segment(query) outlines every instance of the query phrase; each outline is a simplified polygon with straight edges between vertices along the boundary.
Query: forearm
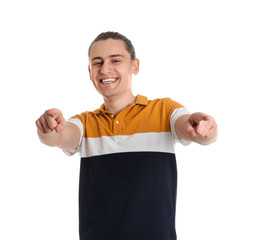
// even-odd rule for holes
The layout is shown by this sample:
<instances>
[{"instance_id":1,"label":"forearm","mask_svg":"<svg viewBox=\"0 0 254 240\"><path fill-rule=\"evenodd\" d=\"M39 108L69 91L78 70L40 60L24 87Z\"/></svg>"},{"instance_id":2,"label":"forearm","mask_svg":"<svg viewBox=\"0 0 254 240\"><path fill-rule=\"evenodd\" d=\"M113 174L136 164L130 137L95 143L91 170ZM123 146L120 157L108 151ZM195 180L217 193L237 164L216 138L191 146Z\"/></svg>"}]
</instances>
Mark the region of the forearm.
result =
<instances>
[{"instance_id":1,"label":"forearm","mask_svg":"<svg viewBox=\"0 0 254 240\"><path fill-rule=\"evenodd\" d=\"M38 128L37 130L40 141L44 144L48 146L54 147L58 147L62 149L69 150L77 148L78 146L79 141L80 137L80 132L78 128L78 127L71 123L67 123L62 131L58 133L54 130L51 132L46 134L41 132Z\"/></svg>"},{"instance_id":2,"label":"forearm","mask_svg":"<svg viewBox=\"0 0 254 240\"><path fill-rule=\"evenodd\" d=\"M37 133L39 138L42 143L48 146L55 147L59 145L60 139L60 134L62 133L56 133L55 130L51 132L46 134L47 133L43 133L38 129L37 128Z\"/></svg>"}]
</instances>

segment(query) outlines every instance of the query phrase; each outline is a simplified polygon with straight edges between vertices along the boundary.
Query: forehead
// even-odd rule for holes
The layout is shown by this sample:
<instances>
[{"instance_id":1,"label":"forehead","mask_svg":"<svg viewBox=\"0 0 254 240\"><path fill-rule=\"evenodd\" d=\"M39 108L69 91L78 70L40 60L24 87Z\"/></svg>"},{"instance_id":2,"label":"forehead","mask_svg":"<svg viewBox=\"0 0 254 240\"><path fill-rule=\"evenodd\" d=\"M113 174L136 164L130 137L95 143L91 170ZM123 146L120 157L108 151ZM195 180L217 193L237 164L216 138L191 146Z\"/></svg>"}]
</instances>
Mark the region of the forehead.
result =
<instances>
[{"instance_id":1,"label":"forehead","mask_svg":"<svg viewBox=\"0 0 254 240\"><path fill-rule=\"evenodd\" d=\"M125 43L121 40L109 39L105 40L101 40L97 42L94 43L91 47L90 54L89 58L92 59L96 57L106 58L111 55L115 55L119 54L124 56L128 55L128 53L125 47Z\"/></svg>"}]
</instances>

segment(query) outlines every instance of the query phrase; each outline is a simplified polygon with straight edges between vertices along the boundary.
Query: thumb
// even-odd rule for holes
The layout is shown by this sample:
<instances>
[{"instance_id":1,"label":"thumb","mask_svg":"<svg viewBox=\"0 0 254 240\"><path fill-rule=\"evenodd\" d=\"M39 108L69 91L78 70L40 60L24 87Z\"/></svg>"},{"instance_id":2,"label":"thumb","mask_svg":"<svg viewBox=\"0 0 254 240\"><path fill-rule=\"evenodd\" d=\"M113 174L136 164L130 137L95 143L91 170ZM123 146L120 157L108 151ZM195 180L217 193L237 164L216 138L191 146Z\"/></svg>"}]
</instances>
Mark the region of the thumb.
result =
<instances>
[{"instance_id":1,"label":"thumb","mask_svg":"<svg viewBox=\"0 0 254 240\"><path fill-rule=\"evenodd\" d=\"M58 134L60 132L64 129L65 123L66 122L60 122L62 123L59 123L55 129L55 130Z\"/></svg>"}]
</instances>

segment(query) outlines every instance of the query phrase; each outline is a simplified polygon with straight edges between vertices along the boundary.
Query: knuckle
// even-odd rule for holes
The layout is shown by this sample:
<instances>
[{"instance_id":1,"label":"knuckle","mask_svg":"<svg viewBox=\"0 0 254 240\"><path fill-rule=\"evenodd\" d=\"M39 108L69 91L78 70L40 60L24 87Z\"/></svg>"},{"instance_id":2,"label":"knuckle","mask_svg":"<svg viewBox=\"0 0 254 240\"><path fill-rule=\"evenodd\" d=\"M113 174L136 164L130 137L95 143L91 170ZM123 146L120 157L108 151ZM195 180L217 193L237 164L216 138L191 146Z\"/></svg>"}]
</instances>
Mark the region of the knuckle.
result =
<instances>
[{"instance_id":1,"label":"knuckle","mask_svg":"<svg viewBox=\"0 0 254 240\"><path fill-rule=\"evenodd\" d=\"M38 129L39 128L40 128L42 124L41 123L38 119L35 123Z\"/></svg>"},{"instance_id":2,"label":"knuckle","mask_svg":"<svg viewBox=\"0 0 254 240\"><path fill-rule=\"evenodd\" d=\"M45 131L47 134L51 132L52 132L52 130L48 128L46 129L45 130Z\"/></svg>"}]
</instances>

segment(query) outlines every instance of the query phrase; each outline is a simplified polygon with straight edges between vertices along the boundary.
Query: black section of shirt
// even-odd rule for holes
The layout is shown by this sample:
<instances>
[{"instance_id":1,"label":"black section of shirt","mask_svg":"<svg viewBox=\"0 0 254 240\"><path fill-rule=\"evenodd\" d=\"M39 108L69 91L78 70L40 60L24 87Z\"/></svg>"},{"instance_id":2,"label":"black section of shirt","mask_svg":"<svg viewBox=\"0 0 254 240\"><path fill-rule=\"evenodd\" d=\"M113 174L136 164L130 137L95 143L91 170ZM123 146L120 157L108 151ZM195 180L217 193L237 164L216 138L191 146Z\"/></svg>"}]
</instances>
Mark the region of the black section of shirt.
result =
<instances>
[{"instance_id":1,"label":"black section of shirt","mask_svg":"<svg viewBox=\"0 0 254 240\"><path fill-rule=\"evenodd\" d=\"M176 240L175 223L176 192L177 186L177 172L175 154L170 153L152 152L131 152L127 153L119 153L96 156L85 158L81 158L80 179L79 204L80 230L80 240L87 240Z\"/></svg>"}]
</instances>

